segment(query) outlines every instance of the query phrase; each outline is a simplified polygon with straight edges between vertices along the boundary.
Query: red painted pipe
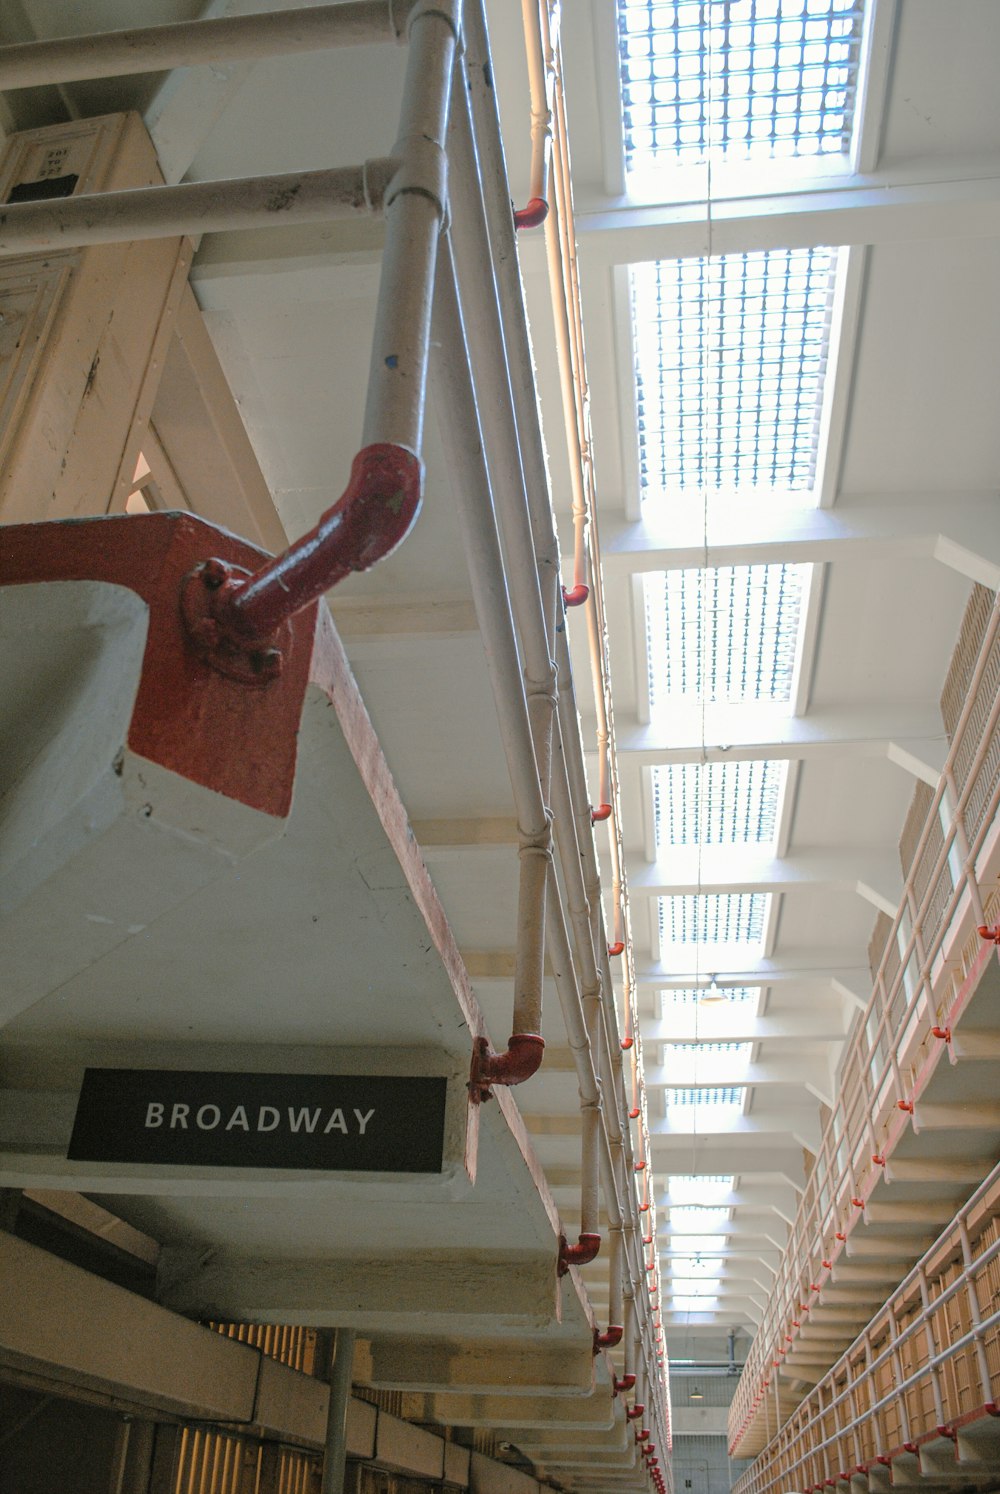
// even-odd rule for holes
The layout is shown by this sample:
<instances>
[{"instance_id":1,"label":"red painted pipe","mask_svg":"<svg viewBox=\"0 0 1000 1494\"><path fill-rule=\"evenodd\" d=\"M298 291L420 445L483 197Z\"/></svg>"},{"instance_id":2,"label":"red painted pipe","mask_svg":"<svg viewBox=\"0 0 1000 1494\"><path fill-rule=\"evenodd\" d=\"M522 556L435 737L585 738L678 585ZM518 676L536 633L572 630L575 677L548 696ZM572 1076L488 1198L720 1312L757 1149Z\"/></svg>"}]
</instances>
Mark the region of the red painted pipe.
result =
<instances>
[{"instance_id":1,"label":"red painted pipe","mask_svg":"<svg viewBox=\"0 0 1000 1494\"><path fill-rule=\"evenodd\" d=\"M564 604L566 608L581 606L589 599L589 587L584 583L577 583L571 588L562 587L562 593Z\"/></svg>"},{"instance_id":2,"label":"red painted pipe","mask_svg":"<svg viewBox=\"0 0 1000 1494\"><path fill-rule=\"evenodd\" d=\"M558 1264L558 1273L561 1277L566 1274L570 1266L581 1266L591 1263L598 1255L602 1241L601 1234L590 1232L581 1232L575 1245L570 1245L562 1235L560 1238Z\"/></svg>"},{"instance_id":3,"label":"red painted pipe","mask_svg":"<svg viewBox=\"0 0 1000 1494\"><path fill-rule=\"evenodd\" d=\"M635 1420L640 1418L645 1412L645 1405L642 1403L637 1403L631 1408L626 1410L626 1418L629 1420Z\"/></svg>"},{"instance_id":4,"label":"red painted pipe","mask_svg":"<svg viewBox=\"0 0 1000 1494\"><path fill-rule=\"evenodd\" d=\"M592 824L605 821L609 819L612 813L612 806L606 803L591 808L591 818Z\"/></svg>"},{"instance_id":5,"label":"red painted pipe","mask_svg":"<svg viewBox=\"0 0 1000 1494\"><path fill-rule=\"evenodd\" d=\"M622 1392L626 1392L634 1389L636 1378L635 1373L625 1373L622 1377L613 1379L613 1388L616 1395Z\"/></svg>"},{"instance_id":6,"label":"red painted pipe","mask_svg":"<svg viewBox=\"0 0 1000 1494\"><path fill-rule=\"evenodd\" d=\"M354 571L365 571L396 548L410 531L421 505L422 469L419 458L408 448L390 443L377 443L361 449L353 460L349 482L339 501L323 515L316 527L248 578L232 578L217 588L212 610L222 632L230 632L238 638L270 638L282 623Z\"/></svg>"},{"instance_id":7,"label":"red painted pipe","mask_svg":"<svg viewBox=\"0 0 1000 1494\"><path fill-rule=\"evenodd\" d=\"M474 1099L483 1100L489 1098L492 1085L512 1086L523 1082L533 1076L541 1065L545 1044L544 1039L537 1034L515 1033L509 1038L507 1051L500 1053L491 1052L487 1038L478 1038L474 1046L469 1088Z\"/></svg>"},{"instance_id":8,"label":"red painted pipe","mask_svg":"<svg viewBox=\"0 0 1000 1494\"><path fill-rule=\"evenodd\" d=\"M608 945L608 953L610 957L615 957L619 956L624 952L625 946L624 941L617 941Z\"/></svg>"},{"instance_id":9,"label":"red painted pipe","mask_svg":"<svg viewBox=\"0 0 1000 1494\"><path fill-rule=\"evenodd\" d=\"M523 209L515 209L513 215L514 225L516 230L532 228L539 226L545 221L549 211L549 204L545 199L538 197L530 198Z\"/></svg>"},{"instance_id":10,"label":"red painted pipe","mask_svg":"<svg viewBox=\"0 0 1000 1494\"><path fill-rule=\"evenodd\" d=\"M605 1331L601 1332L595 1326L593 1338L594 1351L595 1355L601 1349L613 1348L620 1344L624 1331L623 1326L615 1325L609 1325Z\"/></svg>"}]
</instances>

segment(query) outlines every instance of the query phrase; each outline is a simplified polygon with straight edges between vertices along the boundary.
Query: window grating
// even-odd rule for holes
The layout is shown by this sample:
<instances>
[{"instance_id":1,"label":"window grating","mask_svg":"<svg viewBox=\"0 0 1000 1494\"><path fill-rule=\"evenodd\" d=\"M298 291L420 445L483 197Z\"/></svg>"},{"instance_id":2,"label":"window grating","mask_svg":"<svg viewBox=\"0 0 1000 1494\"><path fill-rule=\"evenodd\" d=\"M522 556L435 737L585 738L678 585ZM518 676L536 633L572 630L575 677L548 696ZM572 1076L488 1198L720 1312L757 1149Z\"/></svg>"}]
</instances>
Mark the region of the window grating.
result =
<instances>
[{"instance_id":1,"label":"window grating","mask_svg":"<svg viewBox=\"0 0 1000 1494\"><path fill-rule=\"evenodd\" d=\"M725 1195L732 1191L735 1184L735 1175L720 1175L695 1174L691 1175L668 1175L668 1190L671 1197L682 1202L695 1202L703 1199L707 1195Z\"/></svg>"},{"instance_id":2,"label":"window grating","mask_svg":"<svg viewBox=\"0 0 1000 1494\"><path fill-rule=\"evenodd\" d=\"M701 1001L705 997L707 986L668 989L659 992L664 1001L674 1005L692 1005ZM725 1002L744 1003L758 1000L761 987L719 987Z\"/></svg>"},{"instance_id":3,"label":"window grating","mask_svg":"<svg viewBox=\"0 0 1000 1494\"><path fill-rule=\"evenodd\" d=\"M781 564L690 569L648 573L644 578L644 591L650 713L655 718L679 698L729 704L757 701L788 702L791 696L806 566Z\"/></svg>"},{"instance_id":4,"label":"window grating","mask_svg":"<svg viewBox=\"0 0 1000 1494\"><path fill-rule=\"evenodd\" d=\"M715 1056L725 1055L742 1060L749 1061L752 1046L751 1042L731 1041L722 1042L668 1043L664 1045L666 1058L679 1060L689 1063L703 1055Z\"/></svg>"},{"instance_id":5,"label":"window grating","mask_svg":"<svg viewBox=\"0 0 1000 1494\"><path fill-rule=\"evenodd\" d=\"M709 1230L714 1229L729 1222L732 1211L724 1207L696 1206L672 1207L669 1212L672 1229L679 1229L684 1226L692 1226L696 1229ZM708 1238L717 1240L718 1236L714 1234ZM688 1248L692 1248L689 1241L685 1241Z\"/></svg>"},{"instance_id":6,"label":"window grating","mask_svg":"<svg viewBox=\"0 0 1000 1494\"><path fill-rule=\"evenodd\" d=\"M690 1106L716 1107L742 1105L744 1090L743 1086L712 1086L668 1089L664 1091L667 1108ZM681 1210L671 1210L672 1215L689 1212L686 1208ZM727 1213L725 1209L718 1210L704 1210L701 1212Z\"/></svg>"},{"instance_id":7,"label":"window grating","mask_svg":"<svg viewBox=\"0 0 1000 1494\"><path fill-rule=\"evenodd\" d=\"M657 766L651 771L655 840L658 851L668 846L701 845L771 844L775 842L778 808L788 764L772 760Z\"/></svg>"},{"instance_id":8,"label":"window grating","mask_svg":"<svg viewBox=\"0 0 1000 1494\"><path fill-rule=\"evenodd\" d=\"M691 1234L685 1233L677 1238L676 1243L682 1246L685 1250L697 1252L704 1255L719 1254L724 1254L728 1236L724 1233L706 1234Z\"/></svg>"},{"instance_id":9,"label":"window grating","mask_svg":"<svg viewBox=\"0 0 1000 1494\"><path fill-rule=\"evenodd\" d=\"M625 166L629 175L679 162L700 163L710 156L736 160L845 155L849 151L857 89L864 8L862 0L640 0L619 0L618 16Z\"/></svg>"},{"instance_id":10,"label":"window grating","mask_svg":"<svg viewBox=\"0 0 1000 1494\"><path fill-rule=\"evenodd\" d=\"M818 247L729 254L712 258L655 261L630 267L638 418L640 489L644 502L662 502L666 495L700 496L708 488L810 489L814 480L836 261L836 250Z\"/></svg>"},{"instance_id":11,"label":"window grating","mask_svg":"<svg viewBox=\"0 0 1000 1494\"><path fill-rule=\"evenodd\" d=\"M763 938L765 919L772 894L762 893L742 893L738 894L687 894L659 898L659 929L661 946L672 945L760 944Z\"/></svg>"}]
</instances>

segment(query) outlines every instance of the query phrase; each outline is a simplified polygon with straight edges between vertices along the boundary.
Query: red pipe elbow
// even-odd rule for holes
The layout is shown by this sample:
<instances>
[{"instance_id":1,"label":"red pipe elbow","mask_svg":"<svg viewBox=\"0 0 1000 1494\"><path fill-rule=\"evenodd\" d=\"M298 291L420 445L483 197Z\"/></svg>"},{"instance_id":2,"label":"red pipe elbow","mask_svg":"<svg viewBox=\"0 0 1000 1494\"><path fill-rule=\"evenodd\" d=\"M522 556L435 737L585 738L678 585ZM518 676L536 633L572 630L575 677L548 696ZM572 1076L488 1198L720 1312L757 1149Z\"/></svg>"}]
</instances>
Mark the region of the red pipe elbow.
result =
<instances>
[{"instance_id":1,"label":"red pipe elbow","mask_svg":"<svg viewBox=\"0 0 1000 1494\"><path fill-rule=\"evenodd\" d=\"M549 204L544 198L536 197L529 199L524 208L514 210L513 217L515 229L518 230L540 226L545 220L549 211Z\"/></svg>"},{"instance_id":2,"label":"red pipe elbow","mask_svg":"<svg viewBox=\"0 0 1000 1494\"><path fill-rule=\"evenodd\" d=\"M626 1418L629 1420L635 1420L641 1418L645 1411L645 1405L642 1403L635 1403L633 1407L626 1410Z\"/></svg>"},{"instance_id":3,"label":"red pipe elbow","mask_svg":"<svg viewBox=\"0 0 1000 1494\"><path fill-rule=\"evenodd\" d=\"M601 1234L589 1232L581 1232L575 1245L570 1245L562 1235L559 1244L558 1271L559 1276L565 1275L570 1266L581 1266L591 1263L598 1255L602 1241Z\"/></svg>"},{"instance_id":4,"label":"red pipe elbow","mask_svg":"<svg viewBox=\"0 0 1000 1494\"><path fill-rule=\"evenodd\" d=\"M545 1044L544 1039L538 1034L516 1033L509 1038L507 1051L500 1053L491 1052L487 1038L478 1038L474 1046L469 1087L473 1098L481 1101L490 1097L491 1087L495 1084L511 1086L521 1083L533 1076L541 1065Z\"/></svg>"},{"instance_id":5,"label":"red pipe elbow","mask_svg":"<svg viewBox=\"0 0 1000 1494\"><path fill-rule=\"evenodd\" d=\"M624 941L618 941L608 945L608 956L613 957L619 956L624 952L625 946Z\"/></svg>"},{"instance_id":6,"label":"red pipe elbow","mask_svg":"<svg viewBox=\"0 0 1000 1494\"><path fill-rule=\"evenodd\" d=\"M411 528L420 510L422 470L419 458L410 449L390 443L376 443L363 448L354 458L347 487L338 502L322 516L317 526L253 575L219 588L215 615L221 629L243 637L269 638L282 623L354 571L366 570L397 548Z\"/></svg>"},{"instance_id":7,"label":"red pipe elbow","mask_svg":"<svg viewBox=\"0 0 1000 1494\"><path fill-rule=\"evenodd\" d=\"M623 1336L623 1326L611 1325L603 1332L595 1328L593 1338L593 1351L595 1355L601 1350L615 1347L620 1343Z\"/></svg>"},{"instance_id":8,"label":"red pipe elbow","mask_svg":"<svg viewBox=\"0 0 1000 1494\"><path fill-rule=\"evenodd\" d=\"M615 1395L632 1390L635 1387L636 1377L635 1373L626 1373L621 1378L613 1377L613 1391Z\"/></svg>"},{"instance_id":9,"label":"red pipe elbow","mask_svg":"<svg viewBox=\"0 0 1000 1494\"><path fill-rule=\"evenodd\" d=\"M607 821L610 817L612 813L612 806L609 804L602 804L595 807L591 807L591 818L592 824Z\"/></svg>"}]
</instances>

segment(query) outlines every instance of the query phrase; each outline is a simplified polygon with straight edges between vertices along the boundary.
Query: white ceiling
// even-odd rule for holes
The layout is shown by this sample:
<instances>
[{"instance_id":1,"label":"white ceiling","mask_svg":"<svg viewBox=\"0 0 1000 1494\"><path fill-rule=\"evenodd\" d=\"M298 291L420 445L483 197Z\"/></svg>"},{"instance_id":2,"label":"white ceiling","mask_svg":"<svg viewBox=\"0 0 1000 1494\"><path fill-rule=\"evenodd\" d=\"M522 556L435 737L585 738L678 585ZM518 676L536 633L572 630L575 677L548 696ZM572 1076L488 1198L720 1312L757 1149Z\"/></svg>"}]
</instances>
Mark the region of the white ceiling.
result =
<instances>
[{"instance_id":1,"label":"white ceiling","mask_svg":"<svg viewBox=\"0 0 1000 1494\"><path fill-rule=\"evenodd\" d=\"M867 944L878 906L865 879L873 869L891 894L898 833L915 783L896 746L917 739L912 756L931 773L944 736L936 701L973 577L996 584L1000 551L997 493L1000 470L1000 98L996 86L1000 9L992 0L878 0L876 62L865 109L866 171L821 184L797 181L787 202L753 191L745 203L713 202L713 248L788 242L857 245L831 369L833 405L821 500L844 543L828 543L811 499L713 521L710 541L758 560L782 558L785 539L818 547L801 558L825 561L810 636L811 658L787 755L800 761L783 849L788 865L765 958L745 978L764 987L753 1062L781 1076L753 1085L740 1134L725 1139L655 1136L652 1153L662 1190L668 1171L735 1171L738 1189L783 1198L802 1175L802 1146L817 1142L821 1098L789 1070L790 1054L830 1084L842 1041L863 998ZM340 490L359 435L377 263L377 224L209 237L201 246L193 278L202 308L289 534L302 533ZM351 630L345 619L355 599L391 609L471 595L431 401L426 436L429 473L424 513L405 547L367 576L350 578L332 600L366 702L411 819L472 819L511 814L511 797L477 630L414 631L410 637ZM621 196L616 122L608 105L614 84L612 0L581 1L564 13L564 49L602 535L612 538L637 519L628 337L619 267L635 258L701 252L709 245L706 201L635 206ZM366 48L268 61L208 80L174 74L146 113L171 177L199 179L350 163L389 150L403 56ZM631 559L617 555L605 574L626 843L634 880L632 915L641 1014L665 1038L656 992L654 903L638 890L649 846L647 766L630 749L642 722L641 615ZM460 945L470 957L513 949L515 857L512 847L428 852L428 862ZM522 258L563 553L571 552L570 489L543 253L539 240L524 243ZM515 201L526 197L529 116L518 8L492 3L495 69ZM163 0L88 2L93 27L179 18L196 7ZM527 1120L574 1107L572 1082L542 1074L518 1097ZM154 90L141 81L69 90L85 107L117 108ZM26 26L41 36L78 25L74 7L23 0ZM568 617L585 731L592 720L584 622ZM741 1286L703 1325L752 1328L755 1306ZM473 978L500 1039L510 990L504 980ZM535 1130L544 1163L569 1168L579 1160L576 1140ZM654 539L697 562L705 535L676 525ZM757 1211L737 1204L733 1236L759 1236ZM718 1011L701 1009L697 1037L723 1035ZM965 546L951 565L934 556L939 533ZM806 1048L799 1024L815 1016L824 1040ZM700 1319L681 1313L671 1328L690 1342ZM546 1033L566 1043L552 999ZM732 739L687 742L689 758ZM660 1212L660 1247L670 1249L669 1215ZM658 1133L662 1102L653 1095L649 1119ZM658 1042L647 1042L647 1062L659 1064ZM744 746L767 741L748 725Z\"/></svg>"}]
</instances>

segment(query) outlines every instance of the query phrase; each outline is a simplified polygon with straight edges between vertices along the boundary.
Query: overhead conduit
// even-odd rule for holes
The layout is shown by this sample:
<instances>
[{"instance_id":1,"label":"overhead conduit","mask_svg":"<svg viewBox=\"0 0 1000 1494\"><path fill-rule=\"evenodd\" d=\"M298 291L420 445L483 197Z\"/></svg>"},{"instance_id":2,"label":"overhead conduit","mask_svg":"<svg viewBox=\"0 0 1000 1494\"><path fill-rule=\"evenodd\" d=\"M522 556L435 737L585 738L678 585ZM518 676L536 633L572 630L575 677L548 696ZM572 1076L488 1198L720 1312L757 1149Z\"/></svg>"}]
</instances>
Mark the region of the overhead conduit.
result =
<instances>
[{"instance_id":1,"label":"overhead conduit","mask_svg":"<svg viewBox=\"0 0 1000 1494\"><path fill-rule=\"evenodd\" d=\"M652 1344L653 1322L644 1285L646 1278L637 1243L637 1221L621 1053L603 925L597 860L590 822L586 782L565 629L558 626L553 637L559 682L559 736L552 760L566 763L572 809L568 821L576 831L576 850L567 863L559 837L565 834L565 817L560 814L560 774L553 776L553 798L561 867L569 890L575 877L583 876L582 919L573 925L577 957L582 958L581 985L586 993L588 976L596 967L604 1032L606 1088L605 1129L612 1132L607 1144L616 1157L609 1167L622 1182L622 1197L628 1208L625 1224L626 1292L631 1287L642 1300L642 1345ZM511 358L512 386L536 554L549 558L555 546L544 452L537 423L533 363L527 337L522 291L515 252L494 94L479 70L485 55L479 7L470 12L466 42L470 76L470 96L482 169L480 173L490 234L507 354ZM665 1441L667 1417L664 1397L658 1394L663 1432ZM453 117L453 132L465 125L457 105ZM494 408L492 383L489 416ZM655 1373L651 1350L650 1369Z\"/></svg>"}]
</instances>

